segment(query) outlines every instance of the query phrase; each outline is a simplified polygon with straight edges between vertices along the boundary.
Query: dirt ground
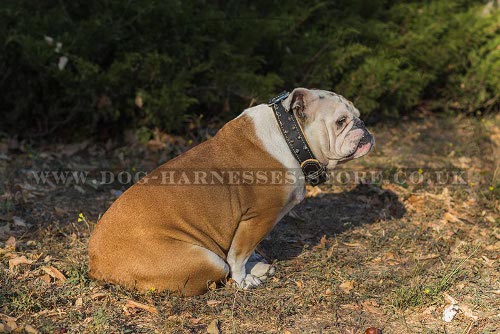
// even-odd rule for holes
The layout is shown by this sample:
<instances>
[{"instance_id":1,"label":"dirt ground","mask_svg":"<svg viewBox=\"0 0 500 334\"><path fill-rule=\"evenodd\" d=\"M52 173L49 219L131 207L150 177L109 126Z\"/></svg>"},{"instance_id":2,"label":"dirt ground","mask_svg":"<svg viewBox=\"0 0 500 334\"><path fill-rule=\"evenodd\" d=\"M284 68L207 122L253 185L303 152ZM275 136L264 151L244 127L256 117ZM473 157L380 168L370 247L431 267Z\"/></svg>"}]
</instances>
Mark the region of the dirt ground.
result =
<instances>
[{"instance_id":1,"label":"dirt ground","mask_svg":"<svg viewBox=\"0 0 500 334\"><path fill-rule=\"evenodd\" d=\"M344 170L383 170L387 175L383 182L369 182L328 185L309 190L309 197L281 221L259 248L260 252L275 264L277 272L269 281L256 289L241 291L230 285L217 287L200 297L182 298L153 291L142 294L111 285L102 285L89 279L87 272L87 244L90 233L101 215L126 186L115 183L104 186L92 181L100 170L119 171L148 171L193 143L161 134L145 145L138 143L97 145L88 143L37 147L5 138L0 145L0 332L61 333L362 333L369 327L377 327L388 333L498 333L500 329L500 219L499 198L500 118L487 117L481 120L461 117L441 118L424 113L401 123L373 127L377 146L367 158L344 165ZM85 184L36 184L32 172L41 170L90 170L90 175ZM465 184L440 183L426 177L424 182L397 182L390 176L409 167L417 177L438 170L463 170ZM454 307L458 312L450 322L442 321L443 313L447 307Z\"/></svg>"}]
</instances>

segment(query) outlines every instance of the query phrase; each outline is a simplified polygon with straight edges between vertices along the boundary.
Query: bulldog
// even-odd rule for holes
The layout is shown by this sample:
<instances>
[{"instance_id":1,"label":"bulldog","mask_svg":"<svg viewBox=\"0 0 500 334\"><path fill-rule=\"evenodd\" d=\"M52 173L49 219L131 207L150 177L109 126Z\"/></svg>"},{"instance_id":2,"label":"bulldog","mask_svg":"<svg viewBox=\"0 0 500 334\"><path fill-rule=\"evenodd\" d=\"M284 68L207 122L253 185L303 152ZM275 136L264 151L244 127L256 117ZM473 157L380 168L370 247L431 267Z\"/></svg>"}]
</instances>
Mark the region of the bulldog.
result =
<instances>
[{"instance_id":1,"label":"bulldog","mask_svg":"<svg viewBox=\"0 0 500 334\"><path fill-rule=\"evenodd\" d=\"M211 282L222 282L230 276L241 289L259 286L265 278L275 269L253 251L279 220L305 198L305 183L317 184L324 180L325 171L333 169L337 164L361 157L369 152L374 144L374 139L359 118L360 114L353 104L341 96L328 91L297 88L291 92L281 95L268 105L263 104L245 110L236 118L224 125L215 136L159 167L126 191L115 201L98 222L89 241L89 273L92 278L140 290L168 290L186 296L204 294ZM284 173L282 179L265 176L268 171ZM242 171L243 177L235 179L233 171ZM175 181L176 173L182 174L179 180ZM193 174L195 180L188 180Z\"/></svg>"}]
</instances>

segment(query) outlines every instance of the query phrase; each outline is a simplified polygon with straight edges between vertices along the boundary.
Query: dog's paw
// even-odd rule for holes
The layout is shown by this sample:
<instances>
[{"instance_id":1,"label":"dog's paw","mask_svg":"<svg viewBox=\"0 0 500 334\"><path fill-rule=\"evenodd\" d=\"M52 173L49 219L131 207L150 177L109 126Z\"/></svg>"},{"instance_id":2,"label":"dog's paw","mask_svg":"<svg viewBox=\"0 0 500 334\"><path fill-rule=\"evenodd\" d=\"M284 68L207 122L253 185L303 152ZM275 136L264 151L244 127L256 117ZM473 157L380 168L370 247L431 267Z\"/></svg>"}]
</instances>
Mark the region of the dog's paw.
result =
<instances>
[{"instance_id":1,"label":"dog's paw","mask_svg":"<svg viewBox=\"0 0 500 334\"><path fill-rule=\"evenodd\" d=\"M262 281L257 277L251 274L247 274L243 282L241 287L244 289L247 289L256 287L262 284Z\"/></svg>"},{"instance_id":2,"label":"dog's paw","mask_svg":"<svg viewBox=\"0 0 500 334\"><path fill-rule=\"evenodd\" d=\"M260 279L260 280L264 280L268 278L270 276L274 275L275 271L275 267L272 266L272 265L265 262L248 262L246 265L246 271L250 273L252 275Z\"/></svg>"}]
</instances>

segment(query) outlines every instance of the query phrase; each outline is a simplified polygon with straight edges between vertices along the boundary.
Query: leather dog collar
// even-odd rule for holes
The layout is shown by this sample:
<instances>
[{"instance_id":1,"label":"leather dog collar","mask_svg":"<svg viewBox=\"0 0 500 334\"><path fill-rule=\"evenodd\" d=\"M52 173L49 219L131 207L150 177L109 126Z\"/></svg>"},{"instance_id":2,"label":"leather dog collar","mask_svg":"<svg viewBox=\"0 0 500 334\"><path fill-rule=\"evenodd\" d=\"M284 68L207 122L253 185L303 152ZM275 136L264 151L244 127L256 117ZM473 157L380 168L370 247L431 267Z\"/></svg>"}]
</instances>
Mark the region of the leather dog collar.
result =
<instances>
[{"instance_id":1,"label":"leather dog collar","mask_svg":"<svg viewBox=\"0 0 500 334\"><path fill-rule=\"evenodd\" d=\"M287 111L281 102L289 96L289 92L284 91L269 101L268 105L272 107L276 119L280 129L292 153L300 165L305 177L306 182L314 186L324 183L328 178L326 167L317 160L311 150L303 131L292 110Z\"/></svg>"}]
</instances>

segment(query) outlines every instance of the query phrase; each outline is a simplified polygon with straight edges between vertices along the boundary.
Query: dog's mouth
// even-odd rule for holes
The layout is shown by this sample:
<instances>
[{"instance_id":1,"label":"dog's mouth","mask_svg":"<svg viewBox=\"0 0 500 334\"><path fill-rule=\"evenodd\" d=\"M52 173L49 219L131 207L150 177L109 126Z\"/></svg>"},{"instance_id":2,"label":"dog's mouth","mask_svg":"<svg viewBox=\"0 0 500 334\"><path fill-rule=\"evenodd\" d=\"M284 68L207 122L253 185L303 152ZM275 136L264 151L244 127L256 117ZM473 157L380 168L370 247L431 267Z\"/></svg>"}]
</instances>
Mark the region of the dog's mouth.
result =
<instances>
[{"instance_id":1,"label":"dog's mouth","mask_svg":"<svg viewBox=\"0 0 500 334\"><path fill-rule=\"evenodd\" d=\"M353 152L348 155L343 159L342 158L341 162L345 162L354 159L356 159L365 155L370 152L374 145L374 137L367 131L366 130L363 136L362 136Z\"/></svg>"},{"instance_id":2,"label":"dog's mouth","mask_svg":"<svg viewBox=\"0 0 500 334\"><path fill-rule=\"evenodd\" d=\"M370 133L366 131L365 133L358 143L357 147L352 156L354 159L362 156L365 155L370 152L374 145L374 138Z\"/></svg>"}]
</instances>

